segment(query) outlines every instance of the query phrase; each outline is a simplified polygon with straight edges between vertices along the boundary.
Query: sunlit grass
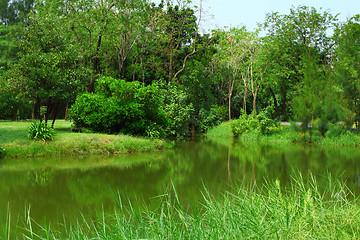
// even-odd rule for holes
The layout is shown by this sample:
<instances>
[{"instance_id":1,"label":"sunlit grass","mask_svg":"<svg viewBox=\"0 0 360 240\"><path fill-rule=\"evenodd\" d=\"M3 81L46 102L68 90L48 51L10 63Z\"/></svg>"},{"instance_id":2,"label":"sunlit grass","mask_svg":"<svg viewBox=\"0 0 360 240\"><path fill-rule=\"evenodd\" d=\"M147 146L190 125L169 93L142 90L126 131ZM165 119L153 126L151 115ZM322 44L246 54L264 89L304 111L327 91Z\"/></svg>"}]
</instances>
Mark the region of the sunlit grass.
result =
<instances>
[{"instance_id":1,"label":"sunlit grass","mask_svg":"<svg viewBox=\"0 0 360 240\"><path fill-rule=\"evenodd\" d=\"M32 122L33 121L15 122L0 121L0 144L6 149L7 157L32 157L53 156L74 155L97 154L117 154L141 151L148 151L168 148L170 146L168 142L164 140L143 138L124 135L113 135L93 133L75 133L71 131L71 122L62 120L58 120L54 126L55 134L54 141L50 142L45 142L29 140L27 137L27 130Z\"/></svg>"},{"instance_id":2,"label":"sunlit grass","mask_svg":"<svg viewBox=\"0 0 360 240\"><path fill-rule=\"evenodd\" d=\"M230 121L228 121L221 123L221 124L214 127L207 131L206 136L211 137L233 137L233 134L231 128Z\"/></svg>"},{"instance_id":3,"label":"sunlit grass","mask_svg":"<svg viewBox=\"0 0 360 240\"><path fill-rule=\"evenodd\" d=\"M360 136L356 132L346 131L339 135L328 137L321 137L318 131L314 130L311 138L309 132L303 134L297 127L291 126L280 126L270 131L270 133L266 135L261 135L259 131L255 130L246 132L239 136L239 139L255 141L267 142L284 143L309 143L316 144L333 145L356 146L360 146ZM206 134L207 137L211 138L234 137L231 129L230 121L227 121L209 130Z\"/></svg>"}]
</instances>

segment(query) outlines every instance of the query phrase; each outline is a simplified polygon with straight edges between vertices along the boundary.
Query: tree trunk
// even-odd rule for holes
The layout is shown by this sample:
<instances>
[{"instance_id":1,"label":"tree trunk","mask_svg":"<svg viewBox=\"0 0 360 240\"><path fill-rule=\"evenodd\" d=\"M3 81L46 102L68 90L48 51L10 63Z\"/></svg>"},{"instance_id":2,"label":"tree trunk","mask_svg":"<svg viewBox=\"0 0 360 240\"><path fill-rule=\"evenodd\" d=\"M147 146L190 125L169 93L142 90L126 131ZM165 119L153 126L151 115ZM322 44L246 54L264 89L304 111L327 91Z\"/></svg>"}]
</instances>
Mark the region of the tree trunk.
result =
<instances>
[{"instance_id":1,"label":"tree trunk","mask_svg":"<svg viewBox=\"0 0 360 240\"><path fill-rule=\"evenodd\" d=\"M65 119L63 120L68 120L68 113L69 105L67 102L65 110Z\"/></svg>"},{"instance_id":2,"label":"tree trunk","mask_svg":"<svg viewBox=\"0 0 360 240\"><path fill-rule=\"evenodd\" d=\"M41 124L43 120L43 117L41 113L41 102L38 98L37 103L37 111L39 116L39 120Z\"/></svg>"},{"instance_id":3,"label":"tree trunk","mask_svg":"<svg viewBox=\"0 0 360 240\"><path fill-rule=\"evenodd\" d=\"M31 117L33 121L35 118L35 104L32 100L31 107L32 105Z\"/></svg>"},{"instance_id":4,"label":"tree trunk","mask_svg":"<svg viewBox=\"0 0 360 240\"><path fill-rule=\"evenodd\" d=\"M280 117L281 113L279 108L275 94L271 87L269 89L273 99L276 113L277 113L278 117Z\"/></svg>"},{"instance_id":5,"label":"tree trunk","mask_svg":"<svg viewBox=\"0 0 360 240\"><path fill-rule=\"evenodd\" d=\"M256 117L257 114L256 103L257 97L257 93L256 93L254 94L253 95L253 110L255 114Z\"/></svg>"},{"instance_id":6,"label":"tree trunk","mask_svg":"<svg viewBox=\"0 0 360 240\"><path fill-rule=\"evenodd\" d=\"M169 69L169 82L171 82L172 78L172 71L173 65L172 67L173 63L173 57L172 50L170 54Z\"/></svg>"},{"instance_id":7,"label":"tree trunk","mask_svg":"<svg viewBox=\"0 0 360 240\"><path fill-rule=\"evenodd\" d=\"M59 102L58 101L53 112L53 119L52 123L51 128L54 128L54 124L57 117L58 110L59 106Z\"/></svg>"},{"instance_id":8,"label":"tree trunk","mask_svg":"<svg viewBox=\"0 0 360 240\"><path fill-rule=\"evenodd\" d=\"M229 122L231 119L231 101L232 93L229 93Z\"/></svg>"},{"instance_id":9,"label":"tree trunk","mask_svg":"<svg viewBox=\"0 0 360 240\"><path fill-rule=\"evenodd\" d=\"M247 109L246 108L247 91L247 89L244 85L244 92L243 105L243 109L246 114Z\"/></svg>"}]
</instances>

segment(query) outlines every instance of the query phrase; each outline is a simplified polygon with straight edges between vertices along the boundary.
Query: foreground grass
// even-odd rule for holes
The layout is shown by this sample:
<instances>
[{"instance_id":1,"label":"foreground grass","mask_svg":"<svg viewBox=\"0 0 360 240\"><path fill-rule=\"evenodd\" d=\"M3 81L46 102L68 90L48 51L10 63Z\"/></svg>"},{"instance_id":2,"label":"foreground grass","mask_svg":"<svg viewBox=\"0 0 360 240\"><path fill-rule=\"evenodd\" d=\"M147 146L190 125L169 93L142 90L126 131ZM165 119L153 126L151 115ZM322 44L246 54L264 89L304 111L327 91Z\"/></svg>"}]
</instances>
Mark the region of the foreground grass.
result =
<instances>
[{"instance_id":1,"label":"foreground grass","mask_svg":"<svg viewBox=\"0 0 360 240\"><path fill-rule=\"evenodd\" d=\"M309 181L305 181L299 175L288 189L281 188L278 180L262 188L254 186L250 188L240 185L227 192L223 193L222 197L215 198L205 189L203 195L203 199L200 203L191 205L193 207L183 208L181 201L174 190L170 191L159 197L155 208L148 208L137 210L131 207L124 207L120 197L117 203L118 207L113 214L107 215L103 214L101 219L90 221L83 219L74 225L64 224L54 231L48 226L40 226L40 231L33 231L35 223L27 215L23 221L26 229L24 238L33 239L325 239L360 239L360 212L359 199L352 196L350 191L340 183L329 180L328 185L324 190L319 190L315 178L311 177ZM16 236L16 231L8 231L6 227L11 225L7 224L3 229L3 234L7 239Z\"/></svg>"},{"instance_id":2,"label":"foreground grass","mask_svg":"<svg viewBox=\"0 0 360 240\"><path fill-rule=\"evenodd\" d=\"M32 121L20 122L16 122L0 121L0 143L6 150L6 157L32 157L55 156L74 155L97 154L116 154L163 149L169 147L169 143L163 140L155 139L142 138L124 135L114 135L87 133L75 133L71 131L71 123L63 120L58 120L55 125L54 129L56 134L53 142L45 142L29 140L27 137L27 131Z\"/></svg>"},{"instance_id":3,"label":"foreground grass","mask_svg":"<svg viewBox=\"0 0 360 240\"><path fill-rule=\"evenodd\" d=\"M308 143L330 145L358 146L360 146L360 136L354 132L346 131L341 134L335 136L327 137L320 137L318 133L315 131L311 139L308 133L304 134L297 130L291 126L280 126L272 131L267 135L262 135L257 131L250 131L243 134L238 138L246 140L269 142L282 143ZM227 121L209 130L206 134L207 137L233 137L230 121Z\"/></svg>"}]
</instances>

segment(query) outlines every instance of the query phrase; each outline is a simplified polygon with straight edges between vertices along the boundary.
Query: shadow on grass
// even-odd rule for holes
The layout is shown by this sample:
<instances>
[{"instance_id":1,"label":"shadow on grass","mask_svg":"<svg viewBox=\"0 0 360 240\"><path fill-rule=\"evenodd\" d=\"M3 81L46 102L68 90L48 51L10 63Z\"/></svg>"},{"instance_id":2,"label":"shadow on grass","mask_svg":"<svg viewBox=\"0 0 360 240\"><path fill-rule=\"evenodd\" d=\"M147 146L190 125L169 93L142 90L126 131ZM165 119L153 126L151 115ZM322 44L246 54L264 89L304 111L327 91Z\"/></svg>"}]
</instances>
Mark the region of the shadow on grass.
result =
<instances>
[{"instance_id":1,"label":"shadow on grass","mask_svg":"<svg viewBox=\"0 0 360 240\"><path fill-rule=\"evenodd\" d=\"M27 131L26 129L22 130L12 129L2 129L4 130L0 130L0 143L3 144L9 143L18 140L28 140L27 135Z\"/></svg>"}]
</instances>

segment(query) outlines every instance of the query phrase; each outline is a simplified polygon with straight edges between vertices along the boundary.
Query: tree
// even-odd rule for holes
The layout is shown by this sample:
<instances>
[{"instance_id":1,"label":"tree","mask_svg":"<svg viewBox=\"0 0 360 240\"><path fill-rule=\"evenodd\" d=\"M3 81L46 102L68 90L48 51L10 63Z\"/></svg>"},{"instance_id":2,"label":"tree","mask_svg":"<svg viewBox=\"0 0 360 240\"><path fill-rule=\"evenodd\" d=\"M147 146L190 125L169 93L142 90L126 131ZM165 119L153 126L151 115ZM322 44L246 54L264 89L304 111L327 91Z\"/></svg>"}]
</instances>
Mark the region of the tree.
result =
<instances>
[{"instance_id":1,"label":"tree","mask_svg":"<svg viewBox=\"0 0 360 240\"><path fill-rule=\"evenodd\" d=\"M253 96L253 108L256 113L256 100L257 94L261 81L258 81L258 76L255 76L254 71L255 71L254 64L259 53L260 45L257 41L257 33L248 32L245 27L233 28L228 31L220 30L214 32L214 35L220 39L217 45L217 52L213 57L213 64L217 67L226 69L227 74L226 76L227 80L222 79L222 81L225 85L227 89L227 94L224 98L228 100L228 112L229 120L231 120L231 102L234 90L240 85L240 77L243 82L243 109L246 110L246 105L247 91L251 92Z\"/></svg>"},{"instance_id":2,"label":"tree","mask_svg":"<svg viewBox=\"0 0 360 240\"><path fill-rule=\"evenodd\" d=\"M338 80L343 90L343 96L346 103L345 106L347 108L351 111L351 115L346 118L353 119L357 124L360 120L360 109L358 95L359 97L360 71L360 15L356 15L343 24L337 29L335 38L337 46L336 47L336 57L337 61L335 63L334 62ZM355 126L358 127L358 124Z\"/></svg>"},{"instance_id":3,"label":"tree","mask_svg":"<svg viewBox=\"0 0 360 240\"><path fill-rule=\"evenodd\" d=\"M1 0L0 3L0 67L2 66L7 67L8 64L17 60L17 56L18 50L16 42L22 36L19 36L19 28L24 26L26 23L26 16L34 6L34 0Z\"/></svg>"},{"instance_id":4,"label":"tree","mask_svg":"<svg viewBox=\"0 0 360 240\"><path fill-rule=\"evenodd\" d=\"M125 1L116 0L94 1L96 0L89 1L81 0L79 1L65 1L65 8L66 24L71 32L70 39L73 43L73 49L78 51L77 53L82 60L81 64L92 71L93 75L87 87L88 92L93 92L96 78L103 74L121 77L124 64L130 52L141 35L142 31L146 26L142 23L147 14L145 1L140 0L134 1L127 0Z\"/></svg>"},{"instance_id":5,"label":"tree","mask_svg":"<svg viewBox=\"0 0 360 240\"><path fill-rule=\"evenodd\" d=\"M67 48L65 39L66 33L61 17L50 17L40 9L40 11L32 13L28 18L28 26L24 28L22 34L23 38L20 42L19 46L20 50L18 63L14 64L9 71L8 85L13 87L19 89L22 94L28 97L34 102L37 107L37 111L41 121L43 120L39 110L42 105L47 107L45 118L45 124L52 113L53 119L52 128L54 125L58 108L60 103L66 103L74 99L78 90L82 83L82 71L76 68L76 56Z\"/></svg>"},{"instance_id":6,"label":"tree","mask_svg":"<svg viewBox=\"0 0 360 240\"><path fill-rule=\"evenodd\" d=\"M302 56L311 49L317 49L316 53L321 61L317 63L326 64L329 62L329 56L333 49L333 44L331 39L328 35L328 30L335 27L336 20L336 16L331 15L328 11L321 12L312 7L300 6L299 7L290 9L290 14L286 15L281 15L277 13L268 14L265 22L262 26L267 33L265 38L264 45L267 56L268 70L266 75L269 92L272 98L277 115L285 120L291 117L291 108L290 106L303 77L301 68Z\"/></svg>"}]
</instances>

